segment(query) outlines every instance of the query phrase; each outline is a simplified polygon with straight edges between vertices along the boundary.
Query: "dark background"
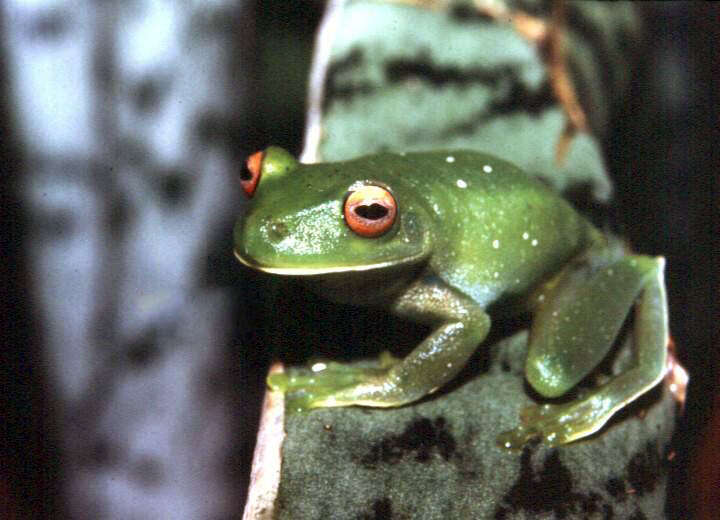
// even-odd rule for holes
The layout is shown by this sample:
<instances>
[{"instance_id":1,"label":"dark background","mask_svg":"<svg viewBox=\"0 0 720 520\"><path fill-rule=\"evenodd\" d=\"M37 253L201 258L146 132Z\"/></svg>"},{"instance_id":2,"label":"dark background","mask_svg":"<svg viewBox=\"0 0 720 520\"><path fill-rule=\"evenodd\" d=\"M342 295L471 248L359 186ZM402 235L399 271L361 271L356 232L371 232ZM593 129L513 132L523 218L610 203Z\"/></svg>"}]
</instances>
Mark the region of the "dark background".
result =
<instances>
[{"instance_id":1,"label":"dark background","mask_svg":"<svg viewBox=\"0 0 720 520\"><path fill-rule=\"evenodd\" d=\"M719 389L720 313L718 307L719 198L717 181L720 174L720 10L717 5L682 2L641 6L647 29L647 48L625 108L613 117L613 128L603 146L616 187L617 223L636 251L666 257L672 333L681 360L691 375L687 405L676 435L677 464L673 466L669 506L673 518L685 517L687 467L697 436L708 421L713 396ZM22 150L14 135L13 111L6 90L0 90L0 117L1 219L2 355L0 367L0 412L2 439L0 446L0 492L22 512L34 511L36 517L52 516L62 509L56 478L63 465L57 446L53 399L46 386L46 369L41 361L41 316L29 295L30 280L26 248L28 221L16 183L22 172ZM256 149L273 143L296 153L300 151L304 118L305 87L314 30L322 13L319 2L264 1L255 5L255 91L249 128L244 129L246 149ZM230 263L220 265L227 279L236 281L247 305L252 298L255 280L241 278ZM266 358L261 355L248 357L256 373L247 377L250 384L261 384ZM248 330L238 332L247 343L258 342ZM240 468L236 478L245 481L249 467ZM6 61L0 60L0 77L7 77ZM241 422L241 427L253 431L254 421Z\"/></svg>"}]
</instances>

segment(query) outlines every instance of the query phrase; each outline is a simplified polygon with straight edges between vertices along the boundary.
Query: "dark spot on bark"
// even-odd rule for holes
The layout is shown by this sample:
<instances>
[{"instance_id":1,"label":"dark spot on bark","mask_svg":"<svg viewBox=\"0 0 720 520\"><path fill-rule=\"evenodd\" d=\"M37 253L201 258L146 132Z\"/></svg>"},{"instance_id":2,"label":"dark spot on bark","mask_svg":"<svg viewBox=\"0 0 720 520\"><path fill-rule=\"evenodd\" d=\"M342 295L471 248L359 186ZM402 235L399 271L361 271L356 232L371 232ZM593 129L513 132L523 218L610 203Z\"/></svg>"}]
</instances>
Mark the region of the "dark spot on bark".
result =
<instances>
[{"instance_id":1,"label":"dark spot on bark","mask_svg":"<svg viewBox=\"0 0 720 520\"><path fill-rule=\"evenodd\" d=\"M572 514L583 514L588 515L603 512L605 518L612 518L613 511L609 504L603 503L603 498L597 493L584 494L573 491L573 486L571 472L561 463L557 449L550 451L546 456L542 467L539 471L535 471L532 464L532 452L531 448L525 448L521 457L521 470L517 480L495 511L494 519L505 519L517 512L524 511L533 517L546 513L552 513L558 518L566 518Z\"/></svg>"},{"instance_id":2,"label":"dark spot on bark","mask_svg":"<svg viewBox=\"0 0 720 520\"><path fill-rule=\"evenodd\" d=\"M27 32L31 38L52 42L59 40L67 33L70 25L68 13L56 8L52 8L32 17L27 27Z\"/></svg>"},{"instance_id":3,"label":"dark spot on bark","mask_svg":"<svg viewBox=\"0 0 720 520\"><path fill-rule=\"evenodd\" d=\"M111 440L104 436L98 436L92 440L84 453L83 462L86 465L93 468L98 468L102 467L106 468L111 467L121 462L120 448Z\"/></svg>"},{"instance_id":4,"label":"dark spot on bark","mask_svg":"<svg viewBox=\"0 0 720 520\"><path fill-rule=\"evenodd\" d=\"M182 172L174 170L170 170L162 173L158 181L158 188L162 201L171 206L177 206L188 199L190 194L191 188L190 176Z\"/></svg>"},{"instance_id":5,"label":"dark spot on bark","mask_svg":"<svg viewBox=\"0 0 720 520\"><path fill-rule=\"evenodd\" d=\"M414 455L416 461L424 463L430 461L435 451L447 462L455 453L457 444L453 436L449 431L444 418L440 417L432 421L427 418L421 418L414 421L408 426L402 434L395 436L388 436L372 446L369 452L360 459L360 463L369 468L376 467L379 463L396 464L405 457Z\"/></svg>"},{"instance_id":6,"label":"dark spot on bark","mask_svg":"<svg viewBox=\"0 0 720 520\"><path fill-rule=\"evenodd\" d=\"M516 112L521 112L533 115L538 115L557 104L547 81L538 89L532 90L517 79L512 79L511 87L505 96L491 101L488 106L472 113L463 121L458 122L443 131L443 136L468 135L473 134L478 127L486 124L494 118Z\"/></svg>"},{"instance_id":7,"label":"dark spot on bark","mask_svg":"<svg viewBox=\"0 0 720 520\"><path fill-rule=\"evenodd\" d=\"M342 76L355 69L363 66L364 59L363 51L359 48L354 48L344 57L338 60L333 61L329 66L325 83L325 96L323 102L323 111L325 112L332 103L336 101L344 101L348 102L358 95L366 95L371 93L374 88L372 84L368 82L359 82L353 83L342 79Z\"/></svg>"},{"instance_id":8,"label":"dark spot on bark","mask_svg":"<svg viewBox=\"0 0 720 520\"><path fill-rule=\"evenodd\" d=\"M158 335L155 328L151 328L150 330L142 334L128 345L125 351L126 358L132 368L143 368L149 365L160 356L160 348L158 344Z\"/></svg>"},{"instance_id":9,"label":"dark spot on bark","mask_svg":"<svg viewBox=\"0 0 720 520\"><path fill-rule=\"evenodd\" d=\"M449 12L451 18L455 21L462 23L494 23L493 19L484 12L468 4L464 4L462 5L457 5L451 8Z\"/></svg>"},{"instance_id":10,"label":"dark spot on bark","mask_svg":"<svg viewBox=\"0 0 720 520\"><path fill-rule=\"evenodd\" d=\"M163 474L162 465L157 458L149 456L143 456L132 465L131 473L132 478L144 487L154 487L160 484L163 479Z\"/></svg>"},{"instance_id":11,"label":"dark spot on bark","mask_svg":"<svg viewBox=\"0 0 720 520\"><path fill-rule=\"evenodd\" d=\"M609 478L605 485L605 488L610 495L617 500L621 502L625 500L627 496L625 484L623 480L616 478Z\"/></svg>"},{"instance_id":12,"label":"dark spot on bark","mask_svg":"<svg viewBox=\"0 0 720 520\"><path fill-rule=\"evenodd\" d=\"M389 520L393 518L392 511L392 503L390 499L386 497L375 501L372 506L372 512L361 516L358 520Z\"/></svg>"},{"instance_id":13,"label":"dark spot on bark","mask_svg":"<svg viewBox=\"0 0 720 520\"><path fill-rule=\"evenodd\" d=\"M537 115L556 104L553 92L549 82L544 82L538 89L532 90L519 81L513 81L509 92L506 97L492 102L489 111L494 114L507 114L521 110L532 115Z\"/></svg>"},{"instance_id":14,"label":"dark spot on bark","mask_svg":"<svg viewBox=\"0 0 720 520\"><path fill-rule=\"evenodd\" d=\"M627 466L628 481L631 487L639 497L654 490L663 471L661 458L656 442L651 441L646 444L645 450L633 456Z\"/></svg>"},{"instance_id":15,"label":"dark spot on bark","mask_svg":"<svg viewBox=\"0 0 720 520\"><path fill-rule=\"evenodd\" d=\"M470 86L476 84L481 84L494 87L507 78L516 73L516 67L512 65L504 65L492 68L482 67L459 67L455 65L444 65L434 63L428 52L424 52L412 59L404 58L389 60L385 66L385 76L389 83L398 83L413 79L428 83L433 87L458 86Z\"/></svg>"},{"instance_id":16,"label":"dark spot on bark","mask_svg":"<svg viewBox=\"0 0 720 520\"><path fill-rule=\"evenodd\" d=\"M642 511L638 510L628 519L631 520L647 520L647 517Z\"/></svg>"},{"instance_id":17,"label":"dark spot on bark","mask_svg":"<svg viewBox=\"0 0 720 520\"><path fill-rule=\"evenodd\" d=\"M235 142L235 135L236 129L231 121L225 115L212 111L208 111L198 117L194 127L194 133L202 144L225 147L229 150L245 149L244 143L239 142Z\"/></svg>"},{"instance_id":18,"label":"dark spot on bark","mask_svg":"<svg viewBox=\"0 0 720 520\"><path fill-rule=\"evenodd\" d=\"M603 520L612 520L614 517L614 511L610 505L606 503L602 505L602 508Z\"/></svg>"},{"instance_id":19,"label":"dark spot on bark","mask_svg":"<svg viewBox=\"0 0 720 520\"><path fill-rule=\"evenodd\" d=\"M109 92L117 78L116 77L116 71L113 67L113 61L104 53L97 53L101 55L100 58L91 61L91 73L98 86L98 88L104 92Z\"/></svg>"},{"instance_id":20,"label":"dark spot on bark","mask_svg":"<svg viewBox=\"0 0 720 520\"><path fill-rule=\"evenodd\" d=\"M468 3L451 7L449 13L450 17L455 21L459 23L490 23L494 24L498 23L493 17L487 14L482 10ZM537 5L529 2L522 3L522 10L524 14L533 16L546 18L549 13L546 4L538 1Z\"/></svg>"},{"instance_id":21,"label":"dark spot on bark","mask_svg":"<svg viewBox=\"0 0 720 520\"><path fill-rule=\"evenodd\" d=\"M598 493L591 492L586 496L588 497L581 502L581 507L583 512L589 515L594 513L598 513L600 509L597 503L601 502L602 498Z\"/></svg>"},{"instance_id":22,"label":"dark spot on bark","mask_svg":"<svg viewBox=\"0 0 720 520\"><path fill-rule=\"evenodd\" d=\"M123 195L117 195L112 200L106 216L106 228L112 237L121 237L127 228L132 216L128 202Z\"/></svg>"},{"instance_id":23,"label":"dark spot on bark","mask_svg":"<svg viewBox=\"0 0 720 520\"><path fill-rule=\"evenodd\" d=\"M136 138L127 137L119 139L118 149L120 154L120 158L129 166L136 168L145 168L151 162L150 153L146 145Z\"/></svg>"},{"instance_id":24,"label":"dark spot on bark","mask_svg":"<svg viewBox=\"0 0 720 520\"><path fill-rule=\"evenodd\" d=\"M155 77L146 77L133 89L132 96L134 105L139 112L146 113L150 113L155 111L159 107L163 89L162 81Z\"/></svg>"},{"instance_id":25,"label":"dark spot on bark","mask_svg":"<svg viewBox=\"0 0 720 520\"><path fill-rule=\"evenodd\" d=\"M71 211L64 209L58 209L53 211L43 212L38 212L39 214L35 215L33 225L43 236L43 240L63 240L68 239L74 234L77 222Z\"/></svg>"}]
</instances>

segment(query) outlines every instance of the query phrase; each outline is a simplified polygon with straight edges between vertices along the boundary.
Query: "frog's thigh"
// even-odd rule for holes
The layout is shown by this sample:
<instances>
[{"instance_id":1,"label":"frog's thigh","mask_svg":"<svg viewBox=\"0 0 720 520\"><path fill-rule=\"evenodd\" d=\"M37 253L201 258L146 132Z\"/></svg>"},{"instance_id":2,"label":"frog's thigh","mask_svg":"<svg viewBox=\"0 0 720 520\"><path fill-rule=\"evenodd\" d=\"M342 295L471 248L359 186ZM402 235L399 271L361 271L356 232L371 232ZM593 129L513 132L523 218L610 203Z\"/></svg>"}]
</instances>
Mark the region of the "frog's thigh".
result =
<instances>
[{"instance_id":1,"label":"frog's thigh","mask_svg":"<svg viewBox=\"0 0 720 520\"><path fill-rule=\"evenodd\" d=\"M666 307L663 279L664 259L638 256L628 256L601 268L588 277L569 272L559 284L560 289L548 294L546 301L536 313L531 332L529 352L526 364L526 376L530 384L541 394L547 397L554 397L564 394L588 374L605 356L612 345L635 299L641 294L637 309L635 325L635 346L637 353L637 371L645 373L641 386L653 385L663 373L667 338Z\"/></svg>"},{"instance_id":2,"label":"frog's thigh","mask_svg":"<svg viewBox=\"0 0 720 520\"><path fill-rule=\"evenodd\" d=\"M617 301L632 302L633 289L640 285L640 293L636 305L634 328L635 365L576 400L561 404L545 404L527 408L521 415L522 425L497 437L499 445L511 449L520 449L530 438L539 437L550 445L564 444L587 436L599 430L614 413L653 387L662 379L665 369L668 334L666 301L663 280L663 258L629 257L601 269L588 281L588 286L600 291L597 300L599 306L594 309L586 303L589 293L585 286L580 288L579 297L583 304L581 318L576 318L571 330L560 332L559 326L543 324L540 337L556 332L572 340L572 334L581 335L591 342L601 327L609 327L605 317L622 315L622 306ZM555 385L552 374L540 379L540 384L546 385L553 391L564 386L590 368L593 363L585 363L577 356L566 356L567 352L557 352L559 342L549 351L544 342L533 344L533 370L557 370L560 378L565 378L561 385ZM563 318L573 312L572 305L557 305L549 313L557 312L561 322L570 323ZM541 360L555 356L551 364L543 365ZM596 358L600 355L591 349L586 354ZM573 302L559 296L556 301ZM599 351L607 350L607 345L601 345Z\"/></svg>"}]
</instances>

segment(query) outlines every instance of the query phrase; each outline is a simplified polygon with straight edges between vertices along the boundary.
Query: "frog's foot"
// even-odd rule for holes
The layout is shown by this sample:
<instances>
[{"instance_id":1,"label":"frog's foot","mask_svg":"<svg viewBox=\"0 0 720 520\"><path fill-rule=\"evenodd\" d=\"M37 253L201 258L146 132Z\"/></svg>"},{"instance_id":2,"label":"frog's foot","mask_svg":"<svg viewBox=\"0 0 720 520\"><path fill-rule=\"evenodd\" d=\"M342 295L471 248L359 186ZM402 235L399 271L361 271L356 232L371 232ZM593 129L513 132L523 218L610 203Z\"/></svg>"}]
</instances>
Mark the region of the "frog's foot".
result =
<instances>
[{"instance_id":1,"label":"frog's foot","mask_svg":"<svg viewBox=\"0 0 720 520\"><path fill-rule=\"evenodd\" d=\"M291 367L286 372L271 374L266 382L272 390L285 392L286 407L290 410L301 411L314 408L358 405L375 406L387 406L369 399L368 396L382 391L384 381L390 367L399 361L385 351L373 363L349 364L334 362L318 361L313 363L308 367Z\"/></svg>"},{"instance_id":2,"label":"frog's foot","mask_svg":"<svg viewBox=\"0 0 720 520\"><path fill-rule=\"evenodd\" d=\"M521 425L513 430L502 433L497 438L498 445L508 450L518 450L531 440L537 439L550 446L555 446L568 443L591 434L600 429L612 415L613 411L607 409L607 403L599 396L593 396L589 398L564 404L545 404L526 407L520 415Z\"/></svg>"}]
</instances>

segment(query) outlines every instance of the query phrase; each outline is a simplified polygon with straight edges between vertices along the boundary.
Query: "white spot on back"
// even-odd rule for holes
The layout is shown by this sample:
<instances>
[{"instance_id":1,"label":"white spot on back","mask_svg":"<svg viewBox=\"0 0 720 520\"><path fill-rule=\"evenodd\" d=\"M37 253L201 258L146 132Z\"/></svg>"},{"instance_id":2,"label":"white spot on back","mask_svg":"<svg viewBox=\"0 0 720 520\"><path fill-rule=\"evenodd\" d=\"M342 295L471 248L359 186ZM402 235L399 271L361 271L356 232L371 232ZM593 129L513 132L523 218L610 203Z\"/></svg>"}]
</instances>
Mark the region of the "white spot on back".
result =
<instances>
[{"instance_id":1,"label":"white spot on back","mask_svg":"<svg viewBox=\"0 0 720 520\"><path fill-rule=\"evenodd\" d=\"M463 188L463 189L467 187L467 183L463 180L462 179L458 179L456 182L456 184L459 188Z\"/></svg>"},{"instance_id":2,"label":"white spot on back","mask_svg":"<svg viewBox=\"0 0 720 520\"><path fill-rule=\"evenodd\" d=\"M533 239L531 242L531 244L533 247L538 245L538 241L537 239Z\"/></svg>"},{"instance_id":3,"label":"white spot on back","mask_svg":"<svg viewBox=\"0 0 720 520\"><path fill-rule=\"evenodd\" d=\"M455 162L455 157L453 156L447 156L446 158L446 162L448 163L452 163Z\"/></svg>"},{"instance_id":4,"label":"white spot on back","mask_svg":"<svg viewBox=\"0 0 720 520\"><path fill-rule=\"evenodd\" d=\"M498 249L500 246L500 241L497 239L496 239L492 241L492 246L494 249Z\"/></svg>"},{"instance_id":5,"label":"white spot on back","mask_svg":"<svg viewBox=\"0 0 720 520\"><path fill-rule=\"evenodd\" d=\"M489 165L484 165L483 167L483 171L486 173L491 173L493 170L491 166Z\"/></svg>"},{"instance_id":6,"label":"white spot on back","mask_svg":"<svg viewBox=\"0 0 720 520\"><path fill-rule=\"evenodd\" d=\"M529 234L528 232L524 232L522 236L523 239L526 240L529 238Z\"/></svg>"}]
</instances>

